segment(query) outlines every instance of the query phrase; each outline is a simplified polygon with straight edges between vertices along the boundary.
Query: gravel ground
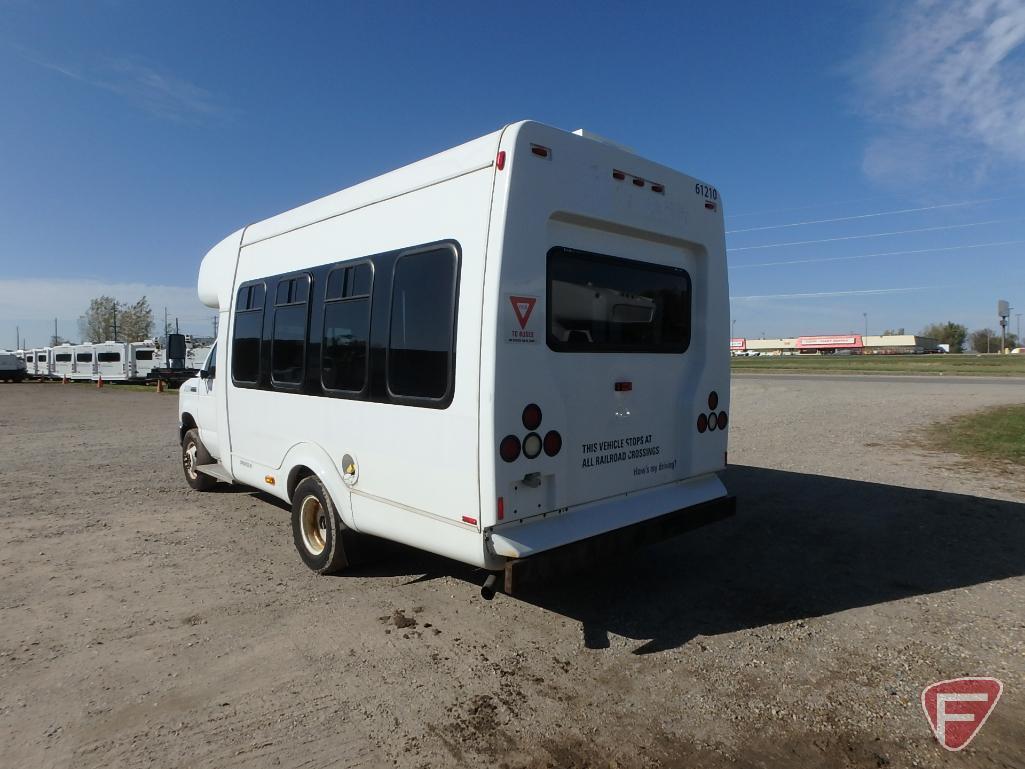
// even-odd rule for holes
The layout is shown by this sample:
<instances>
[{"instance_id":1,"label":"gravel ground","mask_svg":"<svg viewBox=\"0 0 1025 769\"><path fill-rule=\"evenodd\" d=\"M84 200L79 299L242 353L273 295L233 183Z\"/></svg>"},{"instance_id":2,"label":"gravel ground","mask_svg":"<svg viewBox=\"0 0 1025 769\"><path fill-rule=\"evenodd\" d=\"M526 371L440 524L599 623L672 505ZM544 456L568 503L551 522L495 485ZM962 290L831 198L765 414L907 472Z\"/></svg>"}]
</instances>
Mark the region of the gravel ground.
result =
<instances>
[{"instance_id":1,"label":"gravel ground","mask_svg":"<svg viewBox=\"0 0 1025 769\"><path fill-rule=\"evenodd\" d=\"M339 578L320 578L305 570L293 549L287 514L275 501L243 487L202 495L186 489L177 460L174 397L73 385L0 385L0 521L0 767L531 767L922 767L947 766L1025 767L1025 486L1001 468L975 468L917 445L916 430L930 421L991 404L1025 402L1024 383L737 376L734 380L728 486L741 499L737 516L520 598L479 599L479 574L454 562L384 544L367 564ZM1004 696L975 742L960 754L946 754L931 736L917 699L924 684L961 675L991 675L1005 681Z\"/></svg>"}]
</instances>

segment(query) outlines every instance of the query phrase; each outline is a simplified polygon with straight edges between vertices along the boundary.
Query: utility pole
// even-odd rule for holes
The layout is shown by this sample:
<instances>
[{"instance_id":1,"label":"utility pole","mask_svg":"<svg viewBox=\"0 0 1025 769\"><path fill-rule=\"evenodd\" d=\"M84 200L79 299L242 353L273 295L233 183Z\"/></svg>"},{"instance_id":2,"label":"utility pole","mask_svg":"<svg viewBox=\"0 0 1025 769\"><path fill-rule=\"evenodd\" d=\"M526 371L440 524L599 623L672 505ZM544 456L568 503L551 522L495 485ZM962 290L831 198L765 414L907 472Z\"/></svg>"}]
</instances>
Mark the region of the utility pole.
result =
<instances>
[{"instance_id":1,"label":"utility pole","mask_svg":"<svg viewBox=\"0 0 1025 769\"><path fill-rule=\"evenodd\" d=\"M734 339L735 337L735 329L736 319L732 319L731 330L731 335Z\"/></svg>"},{"instance_id":2,"label":"utility pole","mask_svg":"<svg viewBox=\"0 0 1025 769\"><path fill-rule=\"evenodd\" d=\"M52 346L56 346L58 338L58 321L56 317L54 319L54 334L52 342Z\"/></svg>"},{"instance_id":3,"label":"utility pole","mask_svg":"<svg viewBox=\"0 0 1025 769\"><path fill-rule=\"evenodd\" d=\"M16 345L15 350L21 349L20 327L16 325Z\"/></svg>"},{"instance_id":4,"label":"utility pole","mask_svg":"<svg viewBox=\"0 0 1025 769\"><path fill-rule=\"evenodd\" d=\"M1022 347L1021 328L1021 320L1022 314L1017 312L1016 317L1016 329L1017 345Z\"/></svg>"},{"instance_id":5,"label":"utility pole","mask_svg":"<svg viewBox=\"0 0 1025 769\"><path fill-rule=\"evenodd\" d=\"M164 310L164 315L163 334L164 346L165 350L167 349L168 339L167 340L168 332L168 315L167 308L165 305Z\"/></svg>"},{"instance_id":6,"label":"utility pole","mask_svg":"<svg viewBox=\"0 0 1025 769\"><path fill-rule=\"evenodd\" d=\"M867 312L863 312L864 321L865 329L864 334L867 338L868 334L868 319Z\"/></svg>"}]
</instances>

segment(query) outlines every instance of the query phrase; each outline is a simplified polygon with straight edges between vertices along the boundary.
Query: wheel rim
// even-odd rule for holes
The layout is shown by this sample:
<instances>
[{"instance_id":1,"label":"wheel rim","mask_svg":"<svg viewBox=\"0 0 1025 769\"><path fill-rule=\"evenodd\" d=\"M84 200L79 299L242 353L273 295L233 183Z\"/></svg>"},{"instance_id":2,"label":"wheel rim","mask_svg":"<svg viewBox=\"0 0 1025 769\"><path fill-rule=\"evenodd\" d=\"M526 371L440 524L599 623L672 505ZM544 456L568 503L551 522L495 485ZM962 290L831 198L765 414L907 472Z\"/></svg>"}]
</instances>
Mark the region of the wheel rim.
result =
<instances>
[{"instance_id":1,"label":"wheel rim","mask_svg":"<svg viewBox=\"0 0 1025 769\"><path fill-rule=\"evenodd\" d=\"M300 526L304 545L309 552L314 555L319 555L326 549L327 532L328 524L326 511L316 496L310 495L303 500L300 510Z\"/></svg>"},{"instance_id":2,"label":"wheel rim","mask_svg":"<svg viewBox=\"0 0 1025 769\"><path fill-rule=\"evenodd\" d=\"M196 444L190 442L184 452L183 457L183 464L185 471L189 478L193 480L197 478L197 472L196 467L198 463L197 458L197 451Z\"/></svg>"}]
</instances>

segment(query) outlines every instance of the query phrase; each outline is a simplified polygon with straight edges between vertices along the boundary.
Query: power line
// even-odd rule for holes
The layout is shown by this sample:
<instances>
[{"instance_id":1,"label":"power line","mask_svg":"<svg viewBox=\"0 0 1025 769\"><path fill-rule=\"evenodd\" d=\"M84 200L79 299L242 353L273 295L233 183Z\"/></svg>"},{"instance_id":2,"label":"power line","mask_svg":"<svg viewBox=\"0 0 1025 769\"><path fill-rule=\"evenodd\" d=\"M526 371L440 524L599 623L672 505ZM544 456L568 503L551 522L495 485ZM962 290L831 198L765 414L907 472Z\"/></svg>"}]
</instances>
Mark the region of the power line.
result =
<instances>
[{"instance_id":1,"label":"power line","mask_svg":"<svg viewBox=\"0 0 1025 769\"><path fill-rule=\"evenodd\" d=\"M727 251L732 253L740 251L757 250L770 248L863 239L935 231L940 231L986 225L1011 221L1021 221L1020 217L997 219L961 224L939 226L924 228L846 236L800 241L784 242L734 248L728 248Z\"/></svg>"},{"instance_id":2,"label":"power line","mask_svg":"<svg viewBox=\"0 0 1025 769\"><path fill-rule=\"evenodd\" d=\"M877 212L833 218L779 224L731 230L727 230L725 234L729 234L789 228L819 224L840 222L895 215L974 205L1002 199L1000 198L990 198L977 200L948 203L922 207Z\"/></svg>"},{"instance_id":3,"label":"power line","mask_svg":"<svg viewBox=\"0 0 1025 769\"><path fill-rule=\"evenodd\" d=\"M870 253L857 255L791 260L735 265L729 265L728 269L736 269L803 264L853 260L875 257L954 251L958 250L1020 244L1025 243L1025 240L1004 241L922 249Z\"/></svg>"}]
</instances>

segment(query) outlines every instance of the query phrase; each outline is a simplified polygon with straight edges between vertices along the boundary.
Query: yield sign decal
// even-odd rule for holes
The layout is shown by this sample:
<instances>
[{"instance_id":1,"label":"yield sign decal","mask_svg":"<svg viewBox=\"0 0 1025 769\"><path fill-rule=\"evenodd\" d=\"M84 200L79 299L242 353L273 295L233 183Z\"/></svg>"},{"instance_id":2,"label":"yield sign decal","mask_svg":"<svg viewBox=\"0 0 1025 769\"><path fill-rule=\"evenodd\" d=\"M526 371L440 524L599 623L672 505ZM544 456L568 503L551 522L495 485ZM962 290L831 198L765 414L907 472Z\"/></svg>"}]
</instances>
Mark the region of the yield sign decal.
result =
<instances>
[{"instance_id":1,"label":"yield sign decal","mask_svg":"<svg viewBox=\"0 0 1025 769\"><path fill-rule=\"evenodd\" d=\"M1002 693L1002 683L995 678L982 677L978 678L962 678L937 682L922 691L922 706L935 736L943 747L951 751L958 751L967 746L980 730L991 713Z\"/></svg>"},{"instance_id":2,"label":"yield sign decal","mask_svg":"<svg viewBox=\"0 0 1025 769\"><path fill-rule=\"evenodd\" d=\"M509 298L513 307L516 318L520 326L521 330L525 329L537 301L536 297L510 296Z\"/></svg>"}]
</instances>

